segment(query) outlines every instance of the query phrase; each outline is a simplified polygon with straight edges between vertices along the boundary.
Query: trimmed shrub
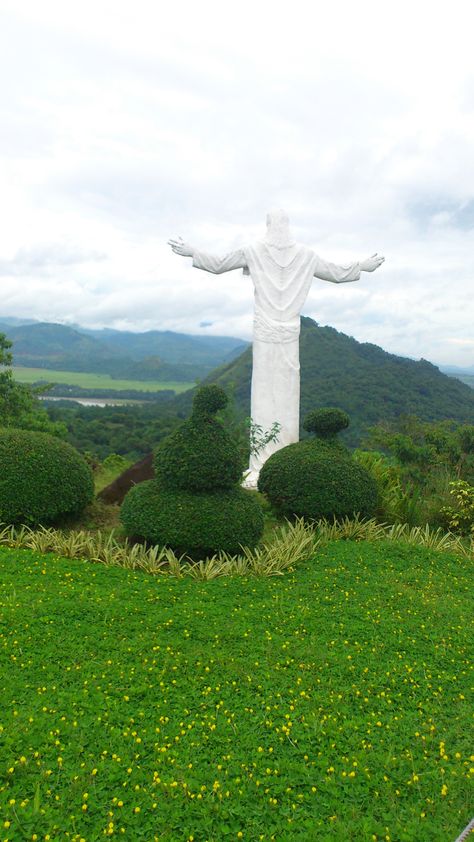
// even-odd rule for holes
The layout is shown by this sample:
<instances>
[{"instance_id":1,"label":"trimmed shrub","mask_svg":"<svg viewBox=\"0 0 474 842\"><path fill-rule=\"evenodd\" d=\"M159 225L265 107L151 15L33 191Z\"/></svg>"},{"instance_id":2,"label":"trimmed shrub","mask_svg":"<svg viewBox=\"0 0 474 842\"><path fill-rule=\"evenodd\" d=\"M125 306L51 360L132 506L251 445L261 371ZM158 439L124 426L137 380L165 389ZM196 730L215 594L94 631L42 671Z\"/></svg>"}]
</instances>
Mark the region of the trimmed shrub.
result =
<instances>
[{"instance_id":1,"label":"trimmed shrub","mask_svg":"<svg viewBox=\"0 0 474 842\"><path fill-rule=\"evenodd\" d=\"M376 509L378 498L376 482L365 468L355 462L348 451L335 437L337 433L336 428L343 429L347 424L343 423L345 414L336 415L340 410L330 410L335 414L331 417L328 410L323 410L317 419L317 413L311 413L305 424L306 429L318 430L324 437L308 439L285 447L275 453L266 461L261 470L258 485L259 490L265 493L278 514L287 517L296 516L317 520L322 518L337 519L358 514L362 517L371 517Z\"/></svg>"},{"instance_id":2,"label":"trimmed shrub","mask_svg":"<svg viewBox=\"0 0 474 842\"><path fill-rule=\"evenodd\" d=\"M217 411L225 407L228 399L222 389L214 385L200 388L194 399L192 416L176 432L166 439L155 455L155 479L140 484L130 489L122 505L121 520L129 537L143 539L154 544L166 545L179 552L201 557L222 550L231 553L238 553L242 546L255 547L263 531L264 521L261 507L255 496L239 487L243 466L238 450L230 437L214 416Z\"/></svg>"},{"instance_id":3,"label":"trimmed shrub","mask_svg":"<svg viewBox=\"0 0 474 842\"><path fill-rule=\"evenodd\" d=\"M219 494L209 493L195 494L188 492L161 489L155 480L149 480L133 487L126 496L121 511L121 519L127 533L134 538L143 539L152 544L172 547L176 552L189 554L194 557L202 557L223 550L232 554L240 552L242 546L255 547L262 533L264 524L262 508L252 494L237 487Z\"/></svg>"},{"instance_id":4,"label":"trimmed shrub","mask_svg":"<svg viewBox=\"0 0 474 842\"><path fill-rule=\"evenodd\" d=\"M350 420L348 414L341 409L328 407L330 408L322 408L309 412L304 420L303 426L306 431L315 433L318 437L326 439L334 438L338 433L349 426Z\"/></svg>"},{"instance_id":5,"label":"trimmed shrub","mask_svg":"<svg viewBox=\"0 0 474 842\"><path fill-rule=\"evenodd\" d=\"M240 480L244 467L239 453L233 441L214 415L220 409L224 408L228 399L224 391L216 386L201 387L194 399L192 416L180 428L166 439L156 453L154 463L156 477L162 489L180 489L184 491L197 492L230 489Z\"/></svg>"},{"instance_id":6,"label":"trimmed shrub","mask_svg":"<svg viewBox=\"0 0 474 842\"><path fill-rule=\"evenodd\" d=\"M81 512L94 497L94 484L91 470L79 453L69 444L46 433L7 428L0 430L0 522L15 524L51 524L64 516Z\"/></svg>"}]
</instances>

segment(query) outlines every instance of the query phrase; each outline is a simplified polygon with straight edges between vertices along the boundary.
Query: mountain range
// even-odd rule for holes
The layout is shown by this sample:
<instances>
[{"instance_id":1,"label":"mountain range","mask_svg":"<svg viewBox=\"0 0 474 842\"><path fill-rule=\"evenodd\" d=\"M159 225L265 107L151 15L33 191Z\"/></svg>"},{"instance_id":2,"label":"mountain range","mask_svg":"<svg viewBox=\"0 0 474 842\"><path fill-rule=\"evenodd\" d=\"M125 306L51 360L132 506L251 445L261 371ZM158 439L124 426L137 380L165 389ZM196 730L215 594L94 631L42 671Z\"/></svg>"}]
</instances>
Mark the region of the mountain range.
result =
<instances>
[{"instance_id":1,"label":"mountain range","mask_svg":"<svg viewBox=\"0 0 474 842\"><path fill-rule=\"evenodd\" d=\"M413 414L427 421L451 419L461 423L474 424L474 390L461 380L443 373L426 359L417 361L388 353L378 346L360 342L330 327L323 327L303 316L300 343L301 383L301 416L319 406L337 406L347 411L351 418L351 426L345 436L349 444L359 443L366 428L383 420L390 421L402 415ZM166 331L136 333L106 329L92 330L47 323L13 324L0 318L0 330L13 341L14 364L75 371L106 372L113 376L140 379L192 381L196 378L221 385L232 395L236 417L250 416L250 386L252 363L251 345L237 338L193 336ZM167 405L167 412L175 412L182 417L189 412L193 394L191 390L174 397Z\"/></svg>"},{"instance_id":2,"label":"mountain range","mask_svg":"<svg viewBox=\"0 0 474 842\"><path fill-rule=\"evenodd\" d=\"M230 337L194 336L167 331L151 331L140 333L107 329L95 330L52 323L33 322L18 325L17 320L4 320L0 318L0 332L5 334L13 343L13 356L15 365L67 371L105 373L118 378L165 381L170 380L191 382L204 377L216 367L235 358L247 347L248 343L241 339Z\"/></svg>"}]
</instances>

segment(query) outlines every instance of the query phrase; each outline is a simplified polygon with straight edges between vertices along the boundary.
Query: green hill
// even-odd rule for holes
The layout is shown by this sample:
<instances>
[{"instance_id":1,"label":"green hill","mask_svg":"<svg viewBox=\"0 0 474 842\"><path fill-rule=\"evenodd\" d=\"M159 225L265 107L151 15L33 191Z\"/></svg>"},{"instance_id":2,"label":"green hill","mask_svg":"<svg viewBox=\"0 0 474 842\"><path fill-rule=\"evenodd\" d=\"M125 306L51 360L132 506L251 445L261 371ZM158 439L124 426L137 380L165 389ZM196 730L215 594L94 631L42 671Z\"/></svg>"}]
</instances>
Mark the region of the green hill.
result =
<instances>
[{"instance_id":1,"label":"green hill","mask_svg":"<svg viewBox=\"0 0 474 842\"><path fill-rule=\"evenodd\" d=\"M80 332L105 344L116 352L128 356L137 361L151 357L158 357L169 364L190 364L206 366L209 371L219 365L236 357L247 347L248 343L240 339L233 337L188 335L171 331L161 331L155 330L138 333L109 329L93 330L78 328Z\"/></svg>"},{"instance_id":2,"label":"green hill","mask_svg":"<svg viewBox=\"0 0 474 842\"><path fill-rule=\"evenodd\" d=\"M459 380L441 373L438 368L425 360L416 361L388 353L376 345L360 342L330 327L321 327L311 319L303 317L300 342L301 384L301 417L311 409L329 405L341 407L351 415L351 426L344 436L350 445L358 444L366 428L382 420L392 420L402 415L413 414L427 421L453 419L461 423L474 423L474 391ZM250 414L251 347L236 360L212 373L205 382L215 382L233 393L237 412L244 417ZM176 397L175 403L181 411L189 409L192 399L192 391Z\"/></svg>"},{"instance_id":3,"label":"green hill","mask_svg":"<svg viewBox=\"0 0 474 842\"><path fill-rule=\"evenodd\" d=\"M76 330L67 326L51 323L37 323L28 325L14 326L0 325L0 329L13 343L13 353L15 364L30 367L76 371L88 371L110 373L130 364L131 360L125 355L120 355L94 338L80 333Z\"/></svg>"},{"instance_id":4,"label":"green hill","mask_svg":"<svg viewBox=\"0 0 474 842\"><path fill-rule=\"evenodd\" d=\"M95 331L52 323L15 324L11 320L4 322L0 318L0 332L5 334L13 343L14 364L29 367L78 372L88 372L106 374L122 379L129 379L190 382L205 377L217 366L234 358L245 348L247 343L232 337L191 336L167 331L152 331L137 333L104 329Z\"/></svg>"},{"instance_id":5,"label":"green hill","mask_svg":"<svg viewBox=\"0 0 474 842\"><path fill-rule=\"evenodd\" d=\"M185 363L170 363L157 356L149 356L137 361L134 361L124 369L123 376L128 379L140 381L156 381L160 382L167 381L172 381L192 383L202 378L208 374L210 366L202 364L195 364L191 362Z\"/></svg>"}]
</instances>

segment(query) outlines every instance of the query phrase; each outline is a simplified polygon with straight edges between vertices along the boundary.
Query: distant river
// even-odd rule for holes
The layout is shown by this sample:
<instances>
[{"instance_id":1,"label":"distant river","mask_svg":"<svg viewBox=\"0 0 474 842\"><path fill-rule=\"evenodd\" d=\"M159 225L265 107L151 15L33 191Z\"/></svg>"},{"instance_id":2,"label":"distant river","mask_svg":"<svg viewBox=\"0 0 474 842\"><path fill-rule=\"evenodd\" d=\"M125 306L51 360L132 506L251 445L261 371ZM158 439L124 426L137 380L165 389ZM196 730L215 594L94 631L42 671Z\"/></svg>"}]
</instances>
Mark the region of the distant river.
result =
<instances>
[{"instance_id":1,"label":"distant river","mask_svg":"<svg viewBox=\"0 0 474 842\"><path fill-rule=\"evenodd\" d=\"M42 395L44 396L39 396L41 400L54 401L69 401L78 403L84 406L99 406L103 407L108 406L117 406L144 403L136 400L119 399L113 400L115 399L88 398L70 397L57 397Z\"/></svg>"}]
</instances>

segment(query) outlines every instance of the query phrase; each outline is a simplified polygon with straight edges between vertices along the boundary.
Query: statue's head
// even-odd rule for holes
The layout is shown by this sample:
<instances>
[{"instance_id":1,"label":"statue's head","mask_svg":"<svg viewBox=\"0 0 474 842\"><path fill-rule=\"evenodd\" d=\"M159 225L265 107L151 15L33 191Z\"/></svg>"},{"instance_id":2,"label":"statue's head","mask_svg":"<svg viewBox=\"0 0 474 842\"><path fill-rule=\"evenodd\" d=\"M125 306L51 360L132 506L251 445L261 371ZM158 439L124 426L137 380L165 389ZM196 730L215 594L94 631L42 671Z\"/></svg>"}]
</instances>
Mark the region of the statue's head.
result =
<instances>
[{"instance_id":1,"label":"statue's head","mask_svg":"<svg viewBox=\"0 0 474 842\"><path fill-rule=\"evenodd\" d=\"M277 225L278 226L285 226L289 227L289 217L286 211L282 209L273 209L267 213L266 220L267 228Z\"/></svg>"},{"instance_id":2,"label":"statue's head","mask_svg":"<svg viewBox=\"0 0 474 842\"><path fill-rule=\"evenodd\" d=\"M268 212L266 218L267 230L265 238L266 243L277 248L285 248L294 245L295 241L289 226L289 218L287 213L282 209L277 209Z\"/></svg>"}]
</instances>

